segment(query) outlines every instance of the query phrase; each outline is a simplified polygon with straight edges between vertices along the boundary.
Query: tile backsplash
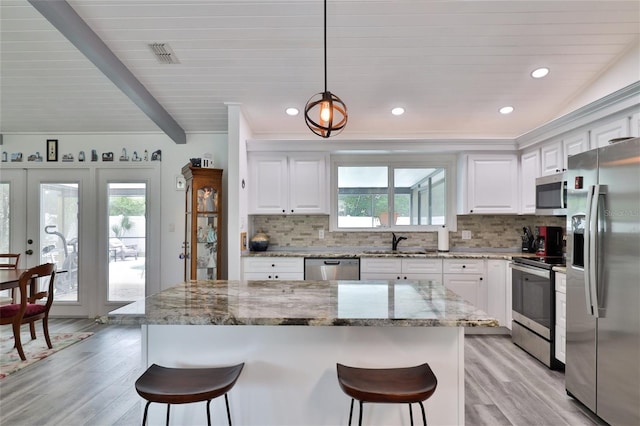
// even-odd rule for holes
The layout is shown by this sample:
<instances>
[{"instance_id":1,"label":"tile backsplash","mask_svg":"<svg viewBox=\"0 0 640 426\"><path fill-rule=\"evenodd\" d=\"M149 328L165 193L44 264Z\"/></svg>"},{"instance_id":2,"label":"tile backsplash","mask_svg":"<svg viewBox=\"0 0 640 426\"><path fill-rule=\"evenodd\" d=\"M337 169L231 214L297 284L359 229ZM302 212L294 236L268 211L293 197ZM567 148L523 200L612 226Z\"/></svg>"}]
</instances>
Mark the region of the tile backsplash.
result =
<instances>
[{"instance_id":1,"label":"tile backsplash","mask_svg":"<svg viewBox=\"0 0 640 426\"><path fill-rule=\"evenodd\" d=\"M327 248L342 247L391 247L391 231L385 232L329 232L329 216L315 215L271 215L269 216L250 216L254 232L263 231L270 237L270 248L303 247ZM521 245L522 226L530 226L535 234L535 226L559 226L565 229L566 225L565 217L525 215L458 215L458 231L450 233L450 249L454 250L483 248L519 250ZM419 247L429 249L437 248L437 232L409 232L395 231L408 239L402 242L401 247ZM472 236L471 240L462 240L462 230L469 230ZM324 239L319 238L320 229L324 229Z\"/></svg>"}]
</instances>

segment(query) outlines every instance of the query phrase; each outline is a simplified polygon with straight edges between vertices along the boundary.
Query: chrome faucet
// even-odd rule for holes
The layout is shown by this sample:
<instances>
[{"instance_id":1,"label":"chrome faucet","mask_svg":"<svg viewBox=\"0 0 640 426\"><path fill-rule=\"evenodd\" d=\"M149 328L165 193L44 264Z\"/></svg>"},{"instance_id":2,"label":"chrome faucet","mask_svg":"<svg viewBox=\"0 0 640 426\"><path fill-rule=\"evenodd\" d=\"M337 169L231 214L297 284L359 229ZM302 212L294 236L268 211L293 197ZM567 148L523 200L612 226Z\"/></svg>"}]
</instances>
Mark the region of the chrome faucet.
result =
<instances>
[{"instance_id":1,"label":"chrome faucet","mask_svg":"<svg viewBox=\"0 0 640 426\"><path fill-rule=\"evenodd\" d=\"M392 250L396 252L399 242L403 240L407 240L407 237L402 236L398 237L394 234L396 233L392 233L393 238L392 241Z\"/></svg>"}]
</instances>

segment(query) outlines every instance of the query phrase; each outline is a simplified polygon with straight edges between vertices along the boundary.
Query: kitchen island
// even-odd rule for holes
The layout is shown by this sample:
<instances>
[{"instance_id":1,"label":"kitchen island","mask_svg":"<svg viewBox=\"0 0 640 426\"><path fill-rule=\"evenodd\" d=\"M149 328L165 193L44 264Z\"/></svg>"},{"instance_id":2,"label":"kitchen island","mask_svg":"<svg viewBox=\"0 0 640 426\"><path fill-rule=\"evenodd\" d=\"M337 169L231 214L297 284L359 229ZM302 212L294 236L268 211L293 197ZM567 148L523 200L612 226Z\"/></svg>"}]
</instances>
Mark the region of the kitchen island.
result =
<instances>
[{"instance_id":1,"label":"kitchen island","mask_svg":"<svg viewBox=\"0 0 640 426\"><path fill-rule=\"evenodd\" d=\"M143 366L157 364L175 367L194 367L224 365L245 362L245 369L229 397L234 423L246 425L335 425L347 423L350 399L340 390L336 377L335 363L365 367L393 367L417 365L428 361L438 379L438 388L426 404L429 425L464 425L464 327L496 327L497 321L442 286L428 281L370 281L202 281L182 284L112 312L105 319L111 323L138 323L142 326ZM368 425L409 424L407 405L366 404L364 422ZM173 424L201 424L206 421L204 405L175 406L171 411ZM149 424L163 424L165 407L152 403ZM212 402L214 422L224 420L224 401Z\"/></svg>"}]
</instances>

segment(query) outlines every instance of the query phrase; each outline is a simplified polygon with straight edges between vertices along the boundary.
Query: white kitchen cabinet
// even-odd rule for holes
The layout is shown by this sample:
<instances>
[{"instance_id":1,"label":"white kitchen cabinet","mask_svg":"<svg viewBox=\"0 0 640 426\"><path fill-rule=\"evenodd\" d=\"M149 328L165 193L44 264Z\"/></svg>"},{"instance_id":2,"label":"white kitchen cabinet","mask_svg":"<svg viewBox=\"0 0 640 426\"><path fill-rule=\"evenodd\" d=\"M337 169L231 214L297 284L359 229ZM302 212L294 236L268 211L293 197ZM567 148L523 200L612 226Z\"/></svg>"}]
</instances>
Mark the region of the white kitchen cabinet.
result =
<instances>
[{"instance_id":1,"label":"white kitchen cabinet","mask_svg":"<svg viewBox=\"0 0 640 426\"><path fill-rule=\"evenodd\" d=\"M487 312L487 293L485 265L485 261L481 259L443 259L443 283L445 287L456 293L464 299L482 310Z\"/></svg>"},{"instance_id":2,"label":"white kitchen cabinet","mask_svg":"<svg viewBox=\"0 0 640 426\"><path fill-rule=\"evenodd\" d=\"M462 203L459 213L464 214L515 214L518 210L518 160L516 155L506 154L475 154L467 155L463 165L466 169L462 181Z\"/></svg>"},{"instance_id":3,"label":"white kitchen cabinet","mask_svg":"<svg viewBox=\"0 0 640 426\"><path fill-rule=\"evenodd\" d=\"M612 139L629 136L629 117L623 117L598 126L591 129L591 137L590 148L592 149L607 146L610 140Z\"/></svg>"},{"instance_id":4,"label":"white kitchen cabinet","mask_svg":"<svg viewBox=\"0 0 640 426\"><path fill-rule=\"evenodd\" d=\"M304 259L301 257L245 257L243 260L243 280L304 280Z\"/></svg>"},{"instance_id":5,"label":"white kitchen cabinet","mask_svg":"<svg viewBox=\"0 0 640 426\"><path fill-rule=\"evenodd\" d=\"M539 148L531 151L523 153L521 156L521 165L520 169L521 177L520 181L521 185L520 192L520 213L527 214L531 214L535 213L536 200L535 197L535 182L536 178L540 177L540 171L541 167L540 162L540 155Z\"/></svg>"},{"instance_id":6,"label":"white kitchen cabinet","mask_svg":"<svg viewBox=\"0 0 640 426\"><path fill-rule=\"evenodd\" d=\"M510 331L512 328L512 313L512 270L510 266L512 262L510 261L506 261L505 285L506 291L505 310L506 322L506 326Z\"/></svg>"},{"instance_id":7,"label":"white kitchen cabinet","mask_svg":"<svg viewBox=\"0 0 640 426\"><path fill-rule=\"evenodd\" d=\"M566 344L566 274L556 272L555 275L556 288L555 295L556 312L555 331L555 358L565 364Z\"/></svg>"},{"instance_id":8,"label":"white kitchen cabinet","mask_svg":"<svg viewBox=\"0 0 640 426\"><path fill-rule=\"evenodd\" d=\"M540 150L541 168L541 175L544 176L555 174L563 171L564 165L562 151L563 146L561 141L554 142L543 145Z\"/></svg>"},{"instance_id":9,"label":"white kitchen cabinet","mask_svg":"<svg viewBox=\"0 0 640 426\"><path fill-rule=\"evenodd\" d=\"M630 134L628 135L635 137L640 137L640 113L636 113L631 116L630 123Z\"/></svg>"},{"instance_id":10,"label":"white kitchen cabinet","mask_svg":"<svg viewBox=\"0 0 640 426\"><path fill-rule=\"evenodd\" d=\"M506 273L511 270L507 266L508 261L495 259L489 259L486 264L487 270L487 313L497 319L500 326L507 327L507 302Z\"/></svg>"},{"instance_id":11,"label":"white kitchen cabinet","mask_svg":"<svg viewBox=\"0 0 640 426\"><path fill-rule=\"evenodd\" d=\"M438 283L442 283L442 259L436 259L395 258L366 258L361 258L360 265L360 276L362 280L372 279L399 280L430 280Z\"/></svg>"},{"instance_id":12,"label":"white kitchen cabinet","mask_svg":"<svg viewBox=\"0 0 640 426\"><path fill-rule=\"evenodd\" d=\"M577 133L564 137L562 141L563 147L563 169L568 169L568 157L584 152L589 150L589 133L585 131Z\"/></svg>"},{"instance_id":13,"label":"white kitchen cabinet","mask_svg":"<svg viewBox=\"0 0 640 426\"><path fill-rule=\"evenodd\" d=\"M278 154L250 153L248 163L250 180L249 185L249 214L329 214L328 204L327 161L327 153L292 153L288 155Z\"/></svg>"}]
</instances>

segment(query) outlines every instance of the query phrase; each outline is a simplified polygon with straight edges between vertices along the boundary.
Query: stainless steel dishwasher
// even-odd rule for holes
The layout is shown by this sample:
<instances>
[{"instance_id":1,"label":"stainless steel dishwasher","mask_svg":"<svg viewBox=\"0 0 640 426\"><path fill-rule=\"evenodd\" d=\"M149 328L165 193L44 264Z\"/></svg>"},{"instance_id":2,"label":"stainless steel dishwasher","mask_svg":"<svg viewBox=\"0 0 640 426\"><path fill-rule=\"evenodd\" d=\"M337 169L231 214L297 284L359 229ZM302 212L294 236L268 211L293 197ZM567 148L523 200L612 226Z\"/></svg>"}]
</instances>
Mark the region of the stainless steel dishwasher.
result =
<instances>
[{"instance_id":1,"label":"stainless steel dishwasher","mask_svg":"<svg viewBox=\"0 0 640 426\"><path fill-rule=\"evenodd\" d=\"M357 258L305 258L304 279L307 280L360 280L360 260Z\"/></svg>"}]
</instances>

